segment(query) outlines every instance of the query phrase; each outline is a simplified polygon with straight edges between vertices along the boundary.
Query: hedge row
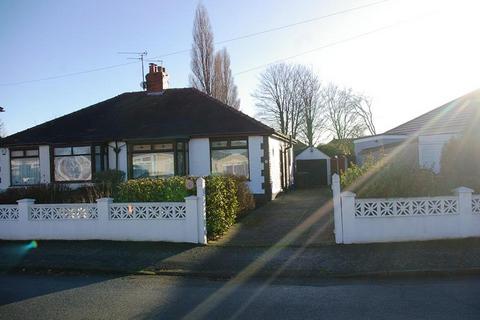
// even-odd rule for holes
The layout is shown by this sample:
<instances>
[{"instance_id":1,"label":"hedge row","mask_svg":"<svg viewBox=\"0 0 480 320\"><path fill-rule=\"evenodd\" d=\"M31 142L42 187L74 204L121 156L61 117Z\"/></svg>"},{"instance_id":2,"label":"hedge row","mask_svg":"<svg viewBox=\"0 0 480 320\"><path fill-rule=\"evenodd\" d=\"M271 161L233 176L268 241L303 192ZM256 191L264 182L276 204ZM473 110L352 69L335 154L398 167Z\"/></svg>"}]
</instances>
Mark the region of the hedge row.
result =
<instances>
[{"instance_id":1,"label":"hedge row","mask_svg":"<svg viewBox=\"0 0 480 320\"><path fill-rule=\"evenodd\" d=\"M196 194L196 178L192 177L148 178L130 180L123 182L123 173L113 170L97 175L94 179L94 185L71 190L67 185L51 184L21 188L10 188L0 194L0 204L15 204L17 200L25 198L33 198L38 203L74 203L95 202L97 198L108 197L113 197L115 202L173 202L184 201L185 197ZM207 230L209 239L215 239L222 235L234 224L235 220L255 207L255 202L246 183L246 179L233 176L207 176L206 181Z\"/></svg>"}]
</instances>

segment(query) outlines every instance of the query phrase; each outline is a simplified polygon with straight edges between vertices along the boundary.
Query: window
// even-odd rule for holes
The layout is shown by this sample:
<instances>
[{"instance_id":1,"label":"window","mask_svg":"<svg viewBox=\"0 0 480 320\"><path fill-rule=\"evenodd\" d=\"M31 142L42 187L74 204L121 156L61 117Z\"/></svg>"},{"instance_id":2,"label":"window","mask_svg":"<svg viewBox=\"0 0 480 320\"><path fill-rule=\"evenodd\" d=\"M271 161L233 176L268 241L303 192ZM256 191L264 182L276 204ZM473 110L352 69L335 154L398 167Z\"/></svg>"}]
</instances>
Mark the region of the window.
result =
<instances>
[{"instance_id":1,"label":"window","mask_svg":"<svg viewBox=\"0 0 480 320\"><path fill-rule=\"evenodd\" d=\"M246 138L241 139L233 139L211 140L210 144L211 148L211 165L213 174L231 174L241 176L249 177L248 143Z\"/></svg>"},{"instance_id":2,"label":"window","mask_svg":"<svg viewBox=\"0 0 480 320\"><path fill-rule=\"evenodd\" d=\"M77 146L75 147L64 147L54 148L54 177L55 181L60 182L89 181L92 179L92 146Z\"/></svg>"},{"instance_id":3,"label":"window","mask_svg":"<svg viewBox=\"0 0 480 320\"><path fill-rule=\"evenodd\" d=\"M130 146L130 175L132 178L155 177L166 177L176 175L186 175L188 170L188 143L183 141L177 141L173 142L169 141L169 142L145 144L135 144Z\"/></svg>"},{"instance_id":4,"label":"window","mask_svg":"<svg viewBox=\"0 0 480 320\"><path fill-rule=\"evenodd\" d=\"M132 146L132 178L153 177L163 177L175 175L175 169L174 148L173 143L166 143L162 144L140 144Z\"/></svg>"},{"instance_id":5,"label":"window","mask_svg":"<svg viewBox=\"0 0 480 320\"><path fill-rule=\"evenodd\" d=\"M11 150L10 155L11 183L13 186L26 185L32 185L40 183L40 172L39 149L26 149L24 150Z\"/></svg>"}]
</instances>

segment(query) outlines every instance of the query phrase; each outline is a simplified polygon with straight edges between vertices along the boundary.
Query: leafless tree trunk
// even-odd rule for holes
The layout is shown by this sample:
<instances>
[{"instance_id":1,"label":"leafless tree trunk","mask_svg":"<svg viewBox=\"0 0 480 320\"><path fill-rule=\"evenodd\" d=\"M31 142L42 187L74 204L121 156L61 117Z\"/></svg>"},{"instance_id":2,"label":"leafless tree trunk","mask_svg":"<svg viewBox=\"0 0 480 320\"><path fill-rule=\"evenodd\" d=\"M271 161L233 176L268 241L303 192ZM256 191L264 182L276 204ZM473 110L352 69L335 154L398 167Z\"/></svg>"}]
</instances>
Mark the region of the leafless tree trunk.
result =
<instances>
[{"instance_id":1,"label":"leafless tree trunk","mask_svg":"<svg viewBox=\"0 0 480 320\"><path fill-rule=\"evenodd\" d=\"M225 47L215 54L214 63L213 85L212 90L212 96L225 103L237 109L241 108L240 107L240 102L237 91L237 86L235 85L230 66L230 57Z\"/></svg>"},{"instance_id":2,"label":"leafless tree trunk","mask_svg":"<svg viewBox=\"0 0 480 320\"><path fill-rule=\"evenodd\" d=\"M299 98L298 89L300 79L297 66L281 63L269 66L261 75L259 85L253 96L256 100L256 105L259 110L259 117L270 124L277 130L284 134L289 135L296 139L302 118L301 101Z\"/></svg>"},{"instance_id":3,"label":"leafless tree trunk","mask_svg":"<svg viewBox=\"0 0 480 320\"><path fill-rule=\"evenodd\" d=\"M356 111L357 111L358 115L362 118L367 130L370 135L375 135L376 133L376 128L374 124L373 118L373 114L371 108L372 102L371 98L370 98L363 96L358 96Z\"/></svg>"},{"instance_id":4,"label":"leafless tree trunk","mask_svg":"<svg viewBox=\"0 0 480 320\"><path fill-rule=\"evenodd\" d=\"M359 99L357 95L355 95L351 89L341 88L333 84L329 84L322 92L322 102L325 108L328 121L328 128L334 136L334 138L339 140L358 137L364 133L367 127L363 118L358 112L359 102L358 104Z\"/></svg>"},{"instance_id":5,"label":"leafless tree trunk","mask_svg":"<svg viewBox=\"0 0 480 320\"><path fill-rule=\"evenodd\" d=\"M192 86L210 95L212 94L213 82L214 41L213 35L207 11L205 7L200 3L197 7L195 15L193 30L193 41L191 53L191 69L190 82Z\"/></svg>"},{"instance_id":6,"label":"leafless tree trunk","mask_svg":"<svg viewBox=\"0 0 480 320\"><path fill-rule=\"evenodd\" d=\"M300 137L311 147L312 147L318 144L321 135L325 127L325 119L323 106L320 102L320 95L321 83L317 75L312 70L300 65L298 70L299 78L300 78L298 90L301 106L302 113L301 130Z\"/></svg>"}]
</instances>

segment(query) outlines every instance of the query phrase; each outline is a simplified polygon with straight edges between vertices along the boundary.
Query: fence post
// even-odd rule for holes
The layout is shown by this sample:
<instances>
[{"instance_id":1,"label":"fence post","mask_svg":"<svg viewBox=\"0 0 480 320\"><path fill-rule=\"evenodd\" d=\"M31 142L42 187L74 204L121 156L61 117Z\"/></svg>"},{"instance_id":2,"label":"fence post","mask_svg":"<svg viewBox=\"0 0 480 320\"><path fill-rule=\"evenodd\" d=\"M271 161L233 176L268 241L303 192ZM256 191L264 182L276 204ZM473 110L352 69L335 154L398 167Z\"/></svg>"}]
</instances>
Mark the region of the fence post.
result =
<instances>
[{"instance_id":1,"label":"fence post","mask_svg":"<svg viewBox=\"0 0 480 320\"><path fill-rule=\"evenodd\" d=\"M109 198L108 197L104 198L101 198L96 200L97 204L97 207L98 219L104 221L109 220L109 212L110 204L114 203L113 202L113 198Z\"/></svg>"},{"instance_id":2,"label":"fence post","mask_svg":"<svg viewBox=\"0 0 480 320\"><path fill-rule=\"evenodd\" d=\"M341 193L341 207L342 211L343 235L343 243L348 244L353 243L355 229L354 223L355 215L355 200L356 194L350 191L346 191Z\"/></svg>"},{"instance_id":3,"label":"fence post","mask_svg":"<svg viewBox=\"0 0 480 320\"><path fill-rule=\"evenodd\" d=\"M30 207L34 204L36 200L34 199L24 198L26 199L23 199L17 200L18 205L19 217L19 221L25 221L25 222L29 220Z\"/></svg>"},{"instance_id":4,"label":"fence post","mask_svg":"<svg viewBox=\"0 0 480 320\"><path fill-rule=\"evenodd\" d=\"M453 189L454 193L458 196L458 209L459 217L461 221L460 227L460 231L462 236L468 236L476 234L475 230L472 230L472 196L473 190L469 188L465 187L460 187Z\"/></svg>"},{"instance_id":5,"label":"fence post","mask_svg":"<svg viewBox=\"0 0 480 320\"><path fill-rule=\"evenodd\" d=\"M198 235L198 243L207 244L207 240L206 217L206 209L205 186L205 180L202 176L196 180L197 192L197 213Z\"/></svg>"},{"instance_id":6,"label":"fence post","mask_svg":"<svg viewBox=\"0 0 480 320\"><path fill-rule=\"evenodd\" d=\"M331 186L333 194L334 221L334 228L335 240L337 244L343 243L343 224L342 211L340 193L341 195L340 180L338 173L332 176L332 181Z\"/></svg>"}]
</instances>

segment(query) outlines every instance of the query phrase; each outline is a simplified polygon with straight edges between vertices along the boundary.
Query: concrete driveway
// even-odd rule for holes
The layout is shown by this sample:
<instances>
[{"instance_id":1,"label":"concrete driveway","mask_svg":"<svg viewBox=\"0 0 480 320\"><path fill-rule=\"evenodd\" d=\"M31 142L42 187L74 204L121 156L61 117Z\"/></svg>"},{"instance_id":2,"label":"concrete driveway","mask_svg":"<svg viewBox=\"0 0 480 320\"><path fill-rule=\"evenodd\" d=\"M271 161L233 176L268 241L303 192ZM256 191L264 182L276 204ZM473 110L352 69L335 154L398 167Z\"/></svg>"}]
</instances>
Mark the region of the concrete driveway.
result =
<instances>
[{"instance_id":1,"label":"concrete driveway","mask_svg":"<svg viewBox=\"0 0 480 320\"><path fill-rule=\"evenodd\" d=\"M333 209L330 189L325 188L321 189L298 190L289 192L280 196L275 200L252 212L231 228L227 234L217 241L209 242L209 245L232 246L303 246L328 244L334 242L333 229Z\"/></svg>"}]
</instances>

